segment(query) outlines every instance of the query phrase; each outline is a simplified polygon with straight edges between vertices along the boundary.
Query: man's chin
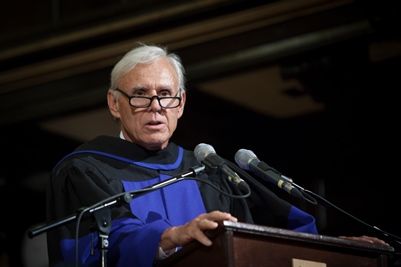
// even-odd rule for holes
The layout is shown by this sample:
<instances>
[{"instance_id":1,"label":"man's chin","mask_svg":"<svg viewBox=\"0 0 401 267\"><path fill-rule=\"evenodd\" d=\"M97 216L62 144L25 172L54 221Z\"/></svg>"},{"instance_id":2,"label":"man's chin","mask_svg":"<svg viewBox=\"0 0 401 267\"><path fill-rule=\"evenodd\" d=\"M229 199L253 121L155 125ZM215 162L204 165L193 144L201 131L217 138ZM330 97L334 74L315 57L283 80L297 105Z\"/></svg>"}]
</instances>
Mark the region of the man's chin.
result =
<instances>
[{"instance_id":1,"label":"man's chin","mask_svg":"<svg viewBox=\"0 0 401 267\"><path fill-rule=\"evenodd\" d=\"M153 138L155 139L147 140L146 141L146 142L142 144L146 149L151 150L160 150L166 148L168 144L168 139L162 138L164 139L157 138Z\"/></svg>"}]
</instances>

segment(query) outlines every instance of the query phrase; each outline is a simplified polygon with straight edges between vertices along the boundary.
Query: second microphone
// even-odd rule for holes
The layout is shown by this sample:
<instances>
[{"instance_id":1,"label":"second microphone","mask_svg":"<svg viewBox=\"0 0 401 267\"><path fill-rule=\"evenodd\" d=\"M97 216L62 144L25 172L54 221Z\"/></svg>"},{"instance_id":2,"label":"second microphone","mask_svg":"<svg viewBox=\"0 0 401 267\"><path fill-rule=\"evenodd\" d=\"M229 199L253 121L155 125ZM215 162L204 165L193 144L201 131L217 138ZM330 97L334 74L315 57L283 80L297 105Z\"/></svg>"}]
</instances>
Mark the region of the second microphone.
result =
<instances>
[{"instance_id":1,"label":"second microphone","mask_svg":"<svg viewBox=\"0 0 401 267\"><path fill-rule=\"evenodd\" d=\"M210 145L204 143L200 143L195 147L194 152L195 157L198 161L206 166L206 168L215 171L220 170L227 176L228 180L237 186L240 190L245 191L249 190L249 187L243 179L227 165L225 160L216 154L214 148Z\"/></svg>"}]
</instances>

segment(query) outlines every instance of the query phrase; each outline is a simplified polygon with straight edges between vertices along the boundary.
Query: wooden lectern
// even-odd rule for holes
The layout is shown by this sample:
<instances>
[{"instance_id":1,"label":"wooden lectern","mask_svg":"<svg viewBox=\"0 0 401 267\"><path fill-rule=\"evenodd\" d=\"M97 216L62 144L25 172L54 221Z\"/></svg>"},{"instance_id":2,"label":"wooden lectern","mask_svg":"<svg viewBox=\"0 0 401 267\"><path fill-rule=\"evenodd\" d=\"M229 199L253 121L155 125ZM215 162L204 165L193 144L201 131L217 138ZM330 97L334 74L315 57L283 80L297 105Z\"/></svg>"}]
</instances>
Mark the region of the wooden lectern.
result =
<instances>
[{"instance_id":1,"label":"wooden lectern","mask_svg":"<svg viewBox=\"0 0 401 267\"><path fill-rule=\"evenodd\" d=\"M224 221L220 228L210 234L214 245L210 247L205 247L196 242L192 243L165 260L159 262L158 266L191 267L211 267L215 266L228 267L323 267L344 267L348 266L355 267L385 267L389 265L390 257L394 249L388 246L372 244L327 236L302 233L276 228L243 223Z\"/></svg>"}]
</instances>

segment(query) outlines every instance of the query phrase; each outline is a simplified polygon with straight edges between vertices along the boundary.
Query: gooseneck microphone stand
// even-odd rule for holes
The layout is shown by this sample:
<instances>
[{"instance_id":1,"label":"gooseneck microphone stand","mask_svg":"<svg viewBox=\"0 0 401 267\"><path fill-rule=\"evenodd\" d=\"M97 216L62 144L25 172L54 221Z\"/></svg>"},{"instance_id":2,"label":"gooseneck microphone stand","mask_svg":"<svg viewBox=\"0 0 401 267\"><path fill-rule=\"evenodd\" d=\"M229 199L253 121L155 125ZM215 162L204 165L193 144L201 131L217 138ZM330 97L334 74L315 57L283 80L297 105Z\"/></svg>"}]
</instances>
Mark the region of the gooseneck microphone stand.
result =
<instances>
[{"instance_id":1,"label":"gooseneck microphone stand","mask_svg":"<svg viewBox=\"0 0 401 267\"><path fill-rule=\"evenodd\" d=\"M196 166L187 171L163 181L142 189L118 194L112 196L96 203L91 206L78 209L77 213L47 224L43 224L33 228L28 231L28 236L32 238L43 233L48 231L75 221L77 221L77 228L76 235L78 238L79 222L83 216L89 214L93 214L95 219L100 242L101 260L101 267L107 267L107 253L109 244L108 239L111 228L111 210L110 208L117 205L128 204L133 198L178 182L183 180L187 177L195 177L205 170L205 166L201 165L202 166ZM76 266L79 266L78 255L78 242L76 245Z\"/></svg>"}]
</instances>

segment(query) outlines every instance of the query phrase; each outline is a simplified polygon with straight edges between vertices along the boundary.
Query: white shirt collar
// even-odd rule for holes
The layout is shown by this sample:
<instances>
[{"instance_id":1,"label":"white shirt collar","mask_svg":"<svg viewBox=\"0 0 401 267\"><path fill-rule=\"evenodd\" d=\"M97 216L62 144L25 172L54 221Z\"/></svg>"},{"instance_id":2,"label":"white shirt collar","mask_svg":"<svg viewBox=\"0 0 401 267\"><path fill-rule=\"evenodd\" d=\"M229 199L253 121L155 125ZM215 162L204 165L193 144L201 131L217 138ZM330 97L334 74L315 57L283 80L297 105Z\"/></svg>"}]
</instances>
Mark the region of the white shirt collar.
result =
<instances>
[{"instance_id":1,"label":"white shirt collar","mask_svg":"<svg viewBox=\"0 0 401 267\"><path fill-rule=\"evenodd\" d=\"M121 139L126 140L124 136L122 131L120 131L120 135L119 135Z\"/></svg>"}]
</instances>

